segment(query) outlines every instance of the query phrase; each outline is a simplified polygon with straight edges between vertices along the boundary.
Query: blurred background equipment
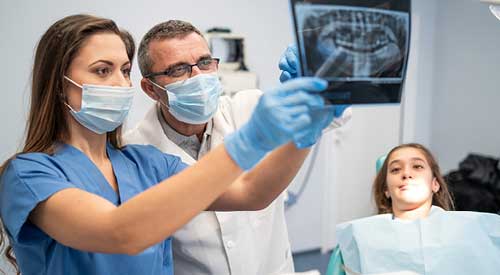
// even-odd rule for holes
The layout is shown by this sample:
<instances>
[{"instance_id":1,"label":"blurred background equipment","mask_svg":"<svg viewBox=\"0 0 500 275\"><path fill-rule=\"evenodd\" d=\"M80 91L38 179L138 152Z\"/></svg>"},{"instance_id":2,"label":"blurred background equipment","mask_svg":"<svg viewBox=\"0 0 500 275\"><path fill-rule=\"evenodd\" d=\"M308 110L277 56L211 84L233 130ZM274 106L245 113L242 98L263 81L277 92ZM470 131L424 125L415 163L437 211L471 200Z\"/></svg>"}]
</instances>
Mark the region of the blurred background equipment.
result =
<instances>
[{"instance_id":1,"label":"blurred background equipment","mask_svg":"<svg viewBox=\"0 0 500 275\"><path fill-rule=\"evenodd\" d=\"M244 37L239 35L233 34L229 28L219 27L212 27L204 35L207 40L210 49L214 57L220 58L219 69L219 77L224 88L224 94L231 96L235 93L244 90L257 88L258 83L257 76L255 73L249 71L245 63Z\"/></svg>"},{"instance_id":2,"label":"blurred background equipment","mask_svg":"<svg viewBox=\"0 0 500 275\"><path fill-rule=\"evenodd\" d=\"M481 2L490 4L489 9L490 7L490 11L494 14L496 18L500 20L500 0L480 0Z\"/></svg>"},{"instance_id":3,"label":"blurred background equipment","mask_svg":"<svg viewBox=\"0 0 500 275\"><path fill-rule=\"evenodd\" d=\"M445 175L445 179L449 186L454 200L456 210L461 211L473 211L495 213L500 214L500 178L499 159L477 154L469 154L464 160L460 162L458 170L454 170Z\"/></svg>"}]
</instances>

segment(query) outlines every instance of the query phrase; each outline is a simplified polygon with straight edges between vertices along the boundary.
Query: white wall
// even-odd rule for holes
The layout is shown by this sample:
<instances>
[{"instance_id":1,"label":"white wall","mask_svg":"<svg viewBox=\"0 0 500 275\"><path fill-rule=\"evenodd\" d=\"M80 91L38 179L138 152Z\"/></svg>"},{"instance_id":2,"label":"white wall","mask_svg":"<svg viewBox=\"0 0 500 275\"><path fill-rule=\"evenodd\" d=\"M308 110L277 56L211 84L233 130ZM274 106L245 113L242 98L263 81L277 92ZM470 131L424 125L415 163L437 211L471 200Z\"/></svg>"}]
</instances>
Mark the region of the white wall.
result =
<instances>
[{"instance_id":1,"label":"white wall","mask_svg":"<svg viewBox=\"0 0 500 275\"><path fill-rule=\"evenodd\" d=\"M434 48L436 31L435 33L437 6L437 1L433 0L414 0L412 3L412 26L410 54L403 98L402 129L402 143L417 142L429 146L431 142L432 118L431 116L434 86L434 68L435 52Z\"/></svg>"},{"instance_id":2,"label":"white wall","mask_svg":"<svg viewBox=\"0 0 500 275\"><path fill-rule=\"evenodd\" d=\"M500 116L500 87L499 83L500 71L500 22L490 13L487 5L481 3L477 0L438 0L438 6L437 21L435 27L436 39L435 44L434 83L432 113L432 120L431 148L437 156L444 171L458 168L458 162L464 158L468 152L475 152L492 155L498 157L500 153L500 128L498 123Z\"/></svg>"}]
</instances>

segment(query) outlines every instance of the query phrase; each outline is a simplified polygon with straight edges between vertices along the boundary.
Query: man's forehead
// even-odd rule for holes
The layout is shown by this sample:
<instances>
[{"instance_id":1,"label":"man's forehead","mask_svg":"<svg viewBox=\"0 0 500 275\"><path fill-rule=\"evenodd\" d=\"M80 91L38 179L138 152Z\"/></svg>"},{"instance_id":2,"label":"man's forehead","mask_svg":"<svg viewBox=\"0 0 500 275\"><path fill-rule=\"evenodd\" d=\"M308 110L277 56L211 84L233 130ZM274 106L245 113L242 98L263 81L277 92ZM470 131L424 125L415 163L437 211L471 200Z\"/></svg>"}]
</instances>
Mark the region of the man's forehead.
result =
<instances>
[{"instance_id":1,"label":"man's forehead","mask_svg":"<svg viewBox=\"0 0 500 275\"><path fill-rule=\"evenodd\" d=\"M200 57L211 55L206 40L201 36L195 33L193 33L186 36L151 41L149 48L150 57L155 65L166 66L177 63L182 62L190 63L197 62Z\"/></svg>"}]
</instances>

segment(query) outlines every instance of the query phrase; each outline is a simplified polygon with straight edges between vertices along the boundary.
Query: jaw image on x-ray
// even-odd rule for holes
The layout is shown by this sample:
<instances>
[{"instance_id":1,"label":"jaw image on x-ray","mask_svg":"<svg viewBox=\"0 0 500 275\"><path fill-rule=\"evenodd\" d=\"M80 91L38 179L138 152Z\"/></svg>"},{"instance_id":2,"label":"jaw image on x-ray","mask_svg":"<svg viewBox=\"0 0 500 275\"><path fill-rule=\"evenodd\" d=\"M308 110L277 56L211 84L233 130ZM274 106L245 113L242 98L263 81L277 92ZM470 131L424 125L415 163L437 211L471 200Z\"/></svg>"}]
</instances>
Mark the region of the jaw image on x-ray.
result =
<instances>
[{"instance_id":1,"label":"jaw image on x-ray","mask_svg":"<svg viewBox=\"0 0 500 275\"><path fill-rule=\"evenodd\" d=\"M305 50L306 70L305 75L318 76L330 80L365 81L374 81L378 80L386 82L401 81L405 54L408 46L408 14L395 11L378 10L373 8L319 5L296 6L299 26L299 41Z\"/></svg>"}]
</instances>

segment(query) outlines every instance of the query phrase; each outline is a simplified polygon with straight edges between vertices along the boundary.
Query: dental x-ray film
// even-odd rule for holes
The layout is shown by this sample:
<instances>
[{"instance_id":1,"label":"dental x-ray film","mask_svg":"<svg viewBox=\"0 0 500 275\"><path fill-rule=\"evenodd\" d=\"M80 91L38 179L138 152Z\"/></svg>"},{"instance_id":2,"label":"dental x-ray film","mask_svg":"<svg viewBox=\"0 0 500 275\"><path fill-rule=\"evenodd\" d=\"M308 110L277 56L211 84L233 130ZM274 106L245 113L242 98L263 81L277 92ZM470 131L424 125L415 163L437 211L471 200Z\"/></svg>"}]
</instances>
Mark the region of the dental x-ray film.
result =
<instances>
[{"instance_id":1,"label":"dental x-ray film","mask_svg":"<svg viewBox=\"0 0 500 275\"><path fill-rule=\"evenodd\" d=\"M291 0L291 7L301 67L300 76L317 76L327 80L329 84L328 90L323 94L330 104L338 104L400 103L402 88L404 82L409 50L410 34L410 14L411 0Z\"/></svg>"}]
</instances>

